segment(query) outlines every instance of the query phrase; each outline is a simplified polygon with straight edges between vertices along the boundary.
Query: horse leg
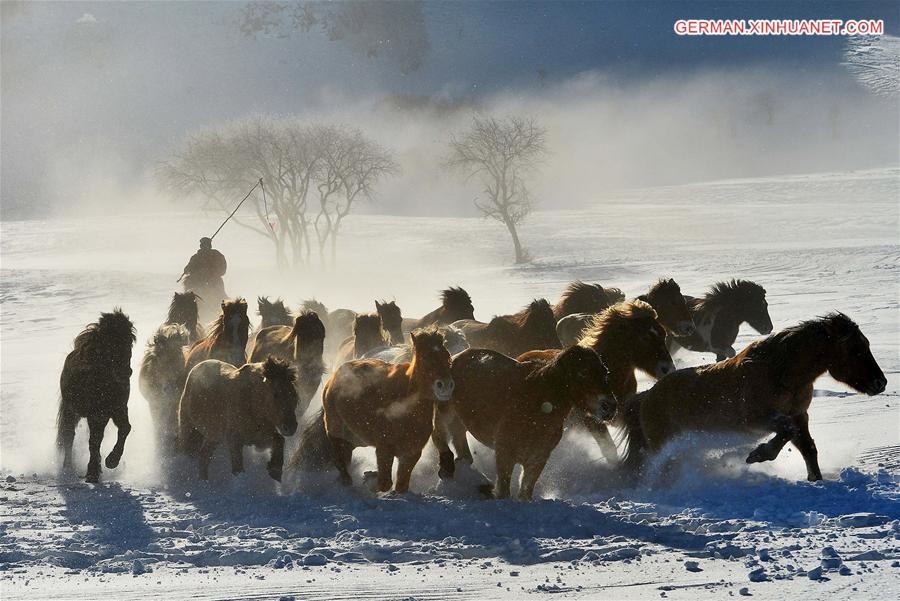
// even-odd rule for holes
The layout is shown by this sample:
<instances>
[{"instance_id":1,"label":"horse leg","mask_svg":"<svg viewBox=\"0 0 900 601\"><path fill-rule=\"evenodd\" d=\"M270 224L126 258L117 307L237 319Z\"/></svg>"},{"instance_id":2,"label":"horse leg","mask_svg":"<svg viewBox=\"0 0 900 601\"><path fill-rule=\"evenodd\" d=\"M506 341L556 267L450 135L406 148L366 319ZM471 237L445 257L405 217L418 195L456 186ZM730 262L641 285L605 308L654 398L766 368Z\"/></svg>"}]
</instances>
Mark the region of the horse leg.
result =
<instances>
[{"instance_id":1,"label":"horse leg","mask_svg":"<svg viewBox=\"0 0 900 601\"><path fill-rule=\"evenodd\" d=\"M379 492L386 492L390 491L392 484L392 475L394 459L394 453L384 447L376 447L377 475L377 487ZM398 475L398 488L399 486L399 473Z\"/></svg>"},{"instance_id":2,"label":"horse leg","mask_svg":"<svg viewBox=\"0 0 900 601\"><path fill-rule=\"evenodd\" d=\"M271 478L281 483L284 460L284 437L277 432L273 432L272 445L270 460L267 464L267 471Z\"/></svg>"},{"instance_id":3,"label":"horse leg","mask_svg":"<svg viewBox=\"0 0 900 601\"><path fill-rule=\"evenodd\" d=\"M810 481L815 481L822 480L822 476L817 459L817 449L808 427L808 415L806 412L793 418L798 432L792 441L795 447L801 452L807 467L808 474L807 479Z\"/></svg>"},{"instance_id":4,"label":"horse leg","mask_svg":"<svg viewBox=\"0 0 900 601\"><path fill-rule=\"evenodd\" d=\"M496 467L497 477L495 491L495 498L502 499L507 499L510 495L510 486L512 474L515 464L513 454L506 450L502 450L498 448L496 451Z\"/></svg>"},{"instance_id":5,"label":"horse leg","mask_svg":"<svg viewBox=\"0 0 900 601\"><path fill-rule=\"evenodd\" d=\"M71 468L73 463L72 455L72 451L75 434L75 429L80 418L79 416L69 411L62 411L58 427L58 446L63 450L63 468Z\"/></svg>"},{"instance_id":6,"label":"horse leg","mask_svg":"<svg viewBox=\"0 0 900 601\"><path fill-rule=\"evenodd\" d=\"M593 437L595 441L598 445L607 463L612 465L617 464L619 460L617 448L607 425L601 423L582 412L581 415L581 421L583 425Z\"/></svg>"},{"instance_id":7,"label":"horse leg","mask_svg":"<svg viewBox=\"0 0 900 601\"><path fill-rule=\"evenodd\" d=\"M99 482L101 459L100 448L104 433L105 428L109 418L105 416L101 417L95 416L88 417L89 433L89 449L90 457L87 469L86 481L90 483L95 483Z\"/></svg>"},{"instance_id":8,"label":"horse leg","mask_svg":"<svg viewBox=\"0 0 900 601\"><path fill-rule=\"evenodd\" d=\"M534 488L546 464L548 457L544 457L539 459L535 459L522 466L523 470L518 497L521 501L532 501Z\"/></svg>"},{"instance_id":9,"label":"horse leg","mask_svg":"<svg viewBox=\"0 0 900 601\"><path fill-rule=\"evenodd\" d=\"M454 453L450 450L448 433L451 410L442 411L438 408L435 409L434 425L432 436L432 440L439 453L439 479L446 479L453 478L455 472Z\"/></svg>"},{"instance_id":10,"label":"horse leg","mask_svg":"<svg viewBox=\"0 0 900 601\"><path fill-rule=\"evenodd\" d=\"M117 467L123 454L126 439L131 430L131 426L129 420L127 406L123 404L120 408L118 408L112 413L111 418L117 429L117 440L114 447L105 460L105 464L108 469L113 469Z\"/></svg>"},{"instance_id":11,"label":"horse leg","mask_svg":"<svg viewBox=\"0 0 900 601\"><path fill-rule=\"evenodd\" d=\"M208 480L208 475L209 467L217 442L205 437L200 447L198 459L199 463L199 478L202 480Z\"/></svg>"},{"instance_id":12,"label":"horse leg","mask_svg":"<svg viewBox=\"0 0 900 601\"><path fill-rule=\"evenodd\" d=\"M776 413L771 416L769 426L775 433L774 437L766 442L759 445L747 456L746 463L750 464L754 463L774 460L779 454L785 445L796 436L798 430L793 420L789 417L782 414Z\"/></svg>"},{"instance_id":13,"label":"horse leg","mask_svg":"<svg viewBox=\"0 0 900 601\"><path fill-rule=\"evenodd\" d=\"M421 455L421 451L401 456L398 459L397 482L396 480L395 491L398 493L405 493L409 490L409 485L412 472Z\"/></svg>"},{"instance_id":14,"label":"horse leg","mask_svg":"<svg viewBox=\"0 0 900 601\"><path fill-rule=\"evenodd\" d=\"M229 453L231 466L231 470L233 475L241 473L244 471L243 458L243 445L237 436L230 436L228 443Z\"/></svg>"},{"instance_id":15,"label":"horse leg","mask_svg":"<svg viewBox=\"0 0 900 601\"><path fill-rule=\"evenodd\" d=\"M339 472L341 483L346 486L352 485L352 478L349 472L349 467L352 459L353 445L349 442L343 439L328 436L331 444L333 453L333 460Z\"/></svg>"}]
</instances>

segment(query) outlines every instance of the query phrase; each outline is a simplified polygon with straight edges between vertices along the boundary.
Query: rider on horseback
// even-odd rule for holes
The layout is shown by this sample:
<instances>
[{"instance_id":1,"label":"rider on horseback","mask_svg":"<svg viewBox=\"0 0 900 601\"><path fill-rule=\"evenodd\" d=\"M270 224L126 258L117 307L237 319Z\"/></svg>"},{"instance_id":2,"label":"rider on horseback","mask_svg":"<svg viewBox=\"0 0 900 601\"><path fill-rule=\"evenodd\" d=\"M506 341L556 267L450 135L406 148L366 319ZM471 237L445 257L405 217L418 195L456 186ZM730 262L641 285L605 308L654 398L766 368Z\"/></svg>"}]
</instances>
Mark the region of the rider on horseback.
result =
<instances>
[{"instance_id":1,"label":"rider on horseback","mask_svg":"<svg viewBox=\"0 0 900 601\"><path fill-rule=\"evenodd\" d=\"M185 290L195 292L202 297L216 305L226 297L222 276L226 273L227 265L226 259L222 253L212 248L212 239L203 236L200 240L200 248L190 259L183 272Z\"/></svg>"}]
</instances>

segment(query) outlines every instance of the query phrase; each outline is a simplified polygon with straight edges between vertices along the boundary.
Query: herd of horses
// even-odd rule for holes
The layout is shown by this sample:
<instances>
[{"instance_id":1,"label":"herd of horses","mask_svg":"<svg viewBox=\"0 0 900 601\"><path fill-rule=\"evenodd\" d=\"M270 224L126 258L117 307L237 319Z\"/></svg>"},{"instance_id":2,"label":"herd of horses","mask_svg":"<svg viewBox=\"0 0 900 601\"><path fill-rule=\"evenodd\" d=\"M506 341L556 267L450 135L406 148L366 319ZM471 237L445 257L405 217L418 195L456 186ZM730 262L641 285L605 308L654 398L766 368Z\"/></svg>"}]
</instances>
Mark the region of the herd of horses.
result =
<instances>
[{"instance_id":1,"label":"herd of horses","mask_svg":"<svg viewBox=\"0 0 900 601\"><path fill-rule=\"evenodd\" d=\"M243 471L243 447L270 449L269 475L280 482L285 468L285 440L295 435L329 370L321 395L321 406L304 425L289 466L299 470L337 470L341 483L351 484L350 462L355 447L375 447L378 491L407 492L411 474L429 440L438 448L438 477L453 479L458 462L473 463L468 436L495 451L497 479L492 492L498 498L509 497L515 464L523 466L518 497L529 499L549 457L567 429L584 430L594 438L607 461L639 474L648 457L683 431L733 431L772 437L749 453L747 463L774 460L789 441L803 454L810 480L821 480L816 448L807 424L815 379L825 373L867 395L880 394L888 384L857 324L841 313L830 313L773 334L764 288L744 279L717 283L701 298L685 296L674 279L661 279L638 297L627 301L620 290L577 281L570 284L555 305L538 298L516 313L478 322L470 295L458 286L441 291L441 306L419 319L404 318L396 302L376 301L374 313L329 309L316 300L304 301L296 315L280 300L258 299L259 326L253 331L244 298L225 300L218 317L207 329L198 324L196 294L175 292L167 319L151 337L140 365L139 386L148 404L161 451L195 456L200 478L205 480L217 446L227 447L233 474ZM57 440L70 467L75 426L82 417L88 419L90 456L86 481L97 482L100 475L100 442L109 419L118 427L118 438L105 463L109 469L119 464L130 427L127 410L135 329L118 308L79 333L62 371ZM671 355L678 348L715 355L717 363L676 370ZM742 322L765 336L736 353L733 346ZM657 381L650 389L637 393L636 370ZM617 447L608 426L618 427L623 437Z\"/></svg>"}]
</instances>

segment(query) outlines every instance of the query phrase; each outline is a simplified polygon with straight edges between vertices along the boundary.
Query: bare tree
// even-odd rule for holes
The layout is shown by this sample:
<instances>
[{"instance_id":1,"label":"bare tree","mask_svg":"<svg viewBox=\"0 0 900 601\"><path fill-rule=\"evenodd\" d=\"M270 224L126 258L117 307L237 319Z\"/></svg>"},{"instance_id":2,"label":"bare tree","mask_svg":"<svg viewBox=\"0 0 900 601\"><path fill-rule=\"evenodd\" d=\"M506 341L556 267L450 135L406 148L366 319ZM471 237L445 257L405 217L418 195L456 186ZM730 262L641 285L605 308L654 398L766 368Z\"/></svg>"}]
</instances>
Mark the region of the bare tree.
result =
<instances>
[{"instance_id":1,"label":"bare tree","mask_svg":"<svg viewBox=\"0 0 900 601\"><path fill-rule=\"evenodd\" d=\"M183 150L160 166L159 175L161 182L172 193L188 196L198 195L205 200L204 208L230 212L252 184L262 177L267 197L257 192L246 201L256 218L248 218L243 210L232 219L235 223L268 239L273 243L278 267L282 269L309 264L312 258L312 236L316 237L318 250L324 264L326 242L331 241L331 257L336 256L337 236L341 221L351 210L353 203L361 195L371 197L375 183L381 176L398 171L389 152L367 139L361 132L337 126L310 125L293 118L276 119L258 116L220 127L189 138ZM352 151L354 144L368 145L379 150L379 163L388 167L374 170L361 194L345 184L356 170L372 169L372 158ZM320 198L318 215L311 205L317 192ZM323 218L329 223L328 228L319 226Z\"/></svg>"},{"instance_id":2,"label":"bare tree","mask_svg":"<svg viewBox=\"0 0 900 601\"><path fill-rule=\"evenodd\" d=\"M520 241L517 226L532 212L533 204L524 177L546 153L546 130L533 120L514 117L499 119L491 117L481 118L476 116L468 130L458 136L451 136L450 144L451 154L447 161L447 165L464 173L467 178L477 178L483 186L482 197L474 201L475 206L484 216L502 222L507 228L513 241L516 264L527 262L528 256Z\"/></svg>"}]
</instances>

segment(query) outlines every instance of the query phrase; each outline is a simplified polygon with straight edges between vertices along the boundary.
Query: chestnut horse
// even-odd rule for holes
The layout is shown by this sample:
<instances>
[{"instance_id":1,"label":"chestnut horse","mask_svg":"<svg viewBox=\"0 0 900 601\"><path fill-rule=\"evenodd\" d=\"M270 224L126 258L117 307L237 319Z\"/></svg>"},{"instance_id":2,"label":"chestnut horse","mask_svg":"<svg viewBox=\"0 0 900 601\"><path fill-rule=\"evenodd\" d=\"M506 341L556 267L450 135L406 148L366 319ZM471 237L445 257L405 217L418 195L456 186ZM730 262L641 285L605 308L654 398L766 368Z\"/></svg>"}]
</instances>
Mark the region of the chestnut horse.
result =
<instances>
[{"instance_id":1,"label":"chestnut horse","mask_svg":"<svg viewBox=\"0 0 900 601\"><path fill-rule=\"evenodd\" d=\"M323 394L324 420L325 430L333 451L333 459L340 473L342 483L349 486L352 482L349 467L354 449L361 446L374 446L377 460L378 490L384 492L391 490L394 458L398 459L397 481L393 489L399 493L407 492L411 473L432 433L435 402L442 403L450 400L454 386L450 373L450 357L440 333L435 330L415 330L411 335L414 352L411 363L390 364L374 359L355 360L342 365L327 382Z\"/></svg>"},{"instance_id":2,"label":"chestnut horse","mask_svg":"<svg viewBox=\"0 0 900 601\"><path fill-rule=\"evenodd\" d=\"M293 436L297 428L296 410L297 394L295 387L296 372L287 362L270 356L265 362L245 364L239 368L217 360L206 360L195 366L188 375L178 412L180 446L185 450L199 444L199 479L208 480L208 470L215 447L220 443L226 443L230 454L232 474L243 472L243 447L250 445L262 448L271 447L273 439ZM274 446L266 469L273 479L280 481L283 463L283 446L280 453Z\"/></svg>"},{"instance_id":3,"label":"chestnut horse","mask_svg":"<svg viewBox=\"0 0 900 601\"><path fill-rule=\"evenodd\" d=\"M390 343L390 337L382 326L382 320L376 313L356 315L353 326L353 334L344 341L339 348L335 358L334 365L339 365L351 360L362 358L366 353L378 348L382 348Z\"/></svg>"},{"instance_id":4,"label":"chestnut horse","mask_svg":"<svg viewBox=\"0 0 900 601\"><path fill-rule=\"evenodd\" d=\"M272 326L281 325L289 326L294 322L289 310L285 306L283 300L279 298L273 302L269 301L268 297L258 297L258 313L261 318L260 329Z\"/></svg>"},{"instance_id":5,"label":"chestnut horse","mask_svg":"<svg viewBox=\"0 0 900 601\"><path fill-rule=\"evenodd\" d=\"M609 372L608 379L611 393L617 399L620 416L624 400L637 391L636 369L653 378L660 378L674 371L675 367L666 347L665 331L654 309L642 301L636 300L616 304L596 316L578 345L592 349L599 355ZM605 457L611 463L618 460L616 446L606 426L592 419L581 418L572 421L587 428L594 437ZM518 360L550 360L560 352L551 350L525 353Z\"/></svg>"},{"instance_id":6,"label":"chestnut horse","mask_svg":"<svg viewBox=\"0 0 900 601\"><path fill-rule=\"evenodd\" d=\"M169 308L168 315L164 325L181 325L188 329L189 335L189 343L193 344L205 336L204 328L198 323L199 317L197 302L199 297L192 291L181 293L175 292Z\"/></svg>"},{"instance_id":7,"label":"chestnut horse","mask_svg":"<svg viewBox=\"0 0 900 601\"><path fill-rule=\"evenodd\" d=\"M416 328L423 328L433 325L442 326L449 325L460 320L474 320L474 308L469 294L460 287L449 287L441 292L441 306L419 319L403 319L403 326L404 333Z\"/></svg>"},{"instance_id":8,"label":"chestnut horse","mask_svg":"<svg viewBox=\"0 0 900 601\"><path fill-rule=\"evenodd\" d=\"M117 308L111 313L102 313L97 322L88 325L74 340L74 348L66 357L60 379L61 397L57 420L57 444L64 454L63 468L72 467L72 448L77 424L83 417L88 420L90 457L85 481L97 484L100 473L100 447L107 422L111 419L118 429L117 440L105 463L108 469L116 468L124 451L124 445L131 428L128 417L128 402L130 391L131 362L132 348L136 338L133 324L121 310Z\"/></svg>"},{"instance_id":9,"label":"chestnut horse","mask_svg":"<svg viewBox=\"0 0 900 601\"><path fill-rule=\"evenodd\" d=\"M236 366L243 365L246 361L246 348L249 335L250 323L247 314L247 302L242 298L222 301L220 316L209 326L209 334L204 338L196 343L187 351L185 363L186 373L200 362L207 359L217 359Z\"/></svg>"},{"instance_id":10,"label":"chestnut horse","mask_svg":"<svg viewBox=\"0 0 900 601\"><path fill-rule=\"evenodd\" d=\"M265 361L270 355L285 360L292 364L297 369L297 386L299 398L298 414L302 415L308 407L318 388L325 370L323 358L323 349L325 337L325 328L316 312L303 312L294 319L292 326L272 326L259 331L254 339L249 361L255 363Z\"/></svg>"},{"instance_id":11,"label":"chestnut horse","mask_svg":"<svg viewBox=\"0 0 900 601\"><path fill-rule=\"evenodd\" d=\"M870 350L868 341L854 322L843 313L833 313L804 322L754 342L734 357L711 365L682 369L660 380L654 387L631 398L625 403L624 422L627 447L625 463L633 468L640 468L646 451L656 452L677 434L687 431L732 431L763 435L774 432L773 439L759 445L747 458L748 463L774 460L787 442L792 442L804 457L810 482L821 479L816 446L810 434L808 410L813 397L813 386L816 379L827 372L836 380L870 396L879 394L885 390L887 381Z\"/></svg>"},{"instance_id":12,"label":"chestnut horse","mask_svg":"<svg viewBox=\"0 0 900 601\"><path fill-rule=\"evenodd\" d=\"M561 347L556 331L556 322L551 305L544 299L536 299L527 307L518 313L512 315L495 317L487 324L471 320L456 321L453 325L463 332L471 348L483 348L492 350L514 357L530 350L541 349L557 349Z\"/></svg>"},{"instance_id":13,"label":"chestnut horse","mask_svg":"<svg viewBox=\"0 0 900 601\"><path fill-rule=\"evenodd\" d=\"M624 296L621 291L615 288L604 289L600 284L588 284L581 281L574 281L567 286L558 302L553 308L554 317L558 321L568 315L576 313L596 314L611 305L624 300Z\"/></svg>"},{"instance_id":14,"label":"chestnut horse","mask_svg":"<svg viewBox=\"0 0 900 601\"><path fill-rule=\"evenodd\" d=\"M669 340L670 351L674 352L681 347L697 352L705 352L716 353L717 362L736 355L733 345L737 337L740 324L746 321L755 330L761 334L766 335L772 332L773 326L769 315L765 289L753 282L745 280L732 280L728 282L719 282L702 298L684 297L691 312L696 329L691 336L671 336Z\"/></svg>"},{"instance_id":15,"label":"chestnut horse","mask_svg":"<svg viewBox=\"0 0 900 601\"><path fill-rule=\"evenodd\" d=\"M159 452L165 454L173 449L177 431L177 411L186 376L184 357L184 347L189 344L190 333L183 325L162 325L149 342L141 363L139 375L139 388L148 404L156 433Z\"/></svg>"},{"instance_id":16,"label":"chestnut horse","mask_svg":"<svg viewBox=\"0 0 900 601\"><path fill-rule=\"evenodd\" d=\"M440 477L452 477L454 470L453 455L448 446L448 438L452 439L457 451L468 448L465 431L470 432L479 442L495 450L497 480L495 490L496 498L507 498L510 493L511 475L515 464L522 464L523 470L519 491L519 499L532 500L534 487L551 453L561 439L564 423L573 406L597 421L610 420L615 412L615 402L608 398L610 391L607 379L607 371L598 355L589 348L574 346L560 352L548 362L520 362L491 350L469 349L453 359L451 374L456 387L449 407L440 406L437 412L434 439L440 454ZM462 458L469 462L473 458L469 455Z\"/></svg>"}]
</instances>

